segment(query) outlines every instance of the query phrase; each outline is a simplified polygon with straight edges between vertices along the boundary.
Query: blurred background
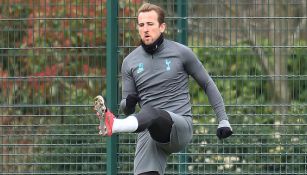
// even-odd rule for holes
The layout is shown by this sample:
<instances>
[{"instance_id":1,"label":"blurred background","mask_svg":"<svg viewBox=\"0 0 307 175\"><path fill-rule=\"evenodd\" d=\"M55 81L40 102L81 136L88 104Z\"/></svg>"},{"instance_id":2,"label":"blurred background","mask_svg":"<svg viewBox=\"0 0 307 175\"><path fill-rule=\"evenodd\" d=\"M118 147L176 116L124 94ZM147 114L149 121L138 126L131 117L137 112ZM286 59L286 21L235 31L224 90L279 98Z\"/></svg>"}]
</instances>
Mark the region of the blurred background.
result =
<instances>
[{"instance_id":1,"label":"blurred background","mask_svg":"<svg viewBox=\"0 0 307 175\"><path fill-rule=\"evenodd\" d=\"M110 139L99 137L97 128L98 122L93 110L93 98L99 94L106 95L112 109L121 117L125 117L117 110L121 96L120 67L125 56L138 46L139 38L136 29L136 12L144 0L0 0L0 165L0 174L132 174L135 145L135 134L121 134ZM147 0L165 8L167 28L166 37L189 46L199 58L216 83L223 97L234 133L231 138L221 141L215 135L217 124L216 118L205 94L192 78L190 79L191 101L193 106L194 138L185 151L170 156L166 174L307 174L307 166L307 4L305 0Z\"/></svg>"}]
</instances>

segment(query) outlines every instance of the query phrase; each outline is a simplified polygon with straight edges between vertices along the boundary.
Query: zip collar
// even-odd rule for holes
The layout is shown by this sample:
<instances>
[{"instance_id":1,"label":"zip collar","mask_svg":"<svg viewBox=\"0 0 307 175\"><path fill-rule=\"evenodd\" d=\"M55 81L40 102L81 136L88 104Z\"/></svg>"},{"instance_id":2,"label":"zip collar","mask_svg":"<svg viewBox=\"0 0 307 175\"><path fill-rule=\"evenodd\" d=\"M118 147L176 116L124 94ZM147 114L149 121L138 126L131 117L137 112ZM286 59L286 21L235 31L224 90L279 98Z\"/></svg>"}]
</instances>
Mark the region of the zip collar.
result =
<instances>
[{"instance_id":1,"label":"zip collar","mask_svg":"<svg viewBox=\"0 0 307 175\"><path fill-rule=\"evenodd\" d=\"M162 33L161 34L157 40L151 44L150 45L146 45L142 42L144 41L141 41L141 45L146 52L152 55L157 51L163 42L164 41L164 37Z\"/></svg>"}]
</instances>

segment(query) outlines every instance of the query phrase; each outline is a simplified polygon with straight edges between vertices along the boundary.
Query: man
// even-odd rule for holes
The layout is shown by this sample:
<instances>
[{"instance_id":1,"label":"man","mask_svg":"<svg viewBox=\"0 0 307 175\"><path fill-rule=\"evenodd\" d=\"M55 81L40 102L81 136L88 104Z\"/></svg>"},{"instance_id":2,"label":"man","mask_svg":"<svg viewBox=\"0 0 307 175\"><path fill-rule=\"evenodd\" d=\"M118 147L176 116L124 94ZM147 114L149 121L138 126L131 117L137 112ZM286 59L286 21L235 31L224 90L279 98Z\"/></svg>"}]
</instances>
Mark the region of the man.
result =
<instances>
[{"instance_id":1,"label":"man","mask_svg":"<svg viewBox=\"0 0 307 175\"><path fill-rule=\"evenodd\" d=\"M134 174L141 175L156 175L165 173L166 164L167 158L171 153L178 152L184 149L192 139L192 117L188 83L189 74L191 75L203 89L207 95L219 122L217 136L221 139L226 138L232 135L232 129L229 123L221 95L215 84L193 52L185 46L175 42L165 39L163 35L166 28L164 20L164 11L158 6L148 3L144 3L139 9L137 18L139 34L141 38L141 46L138 47L125 58L122 65L122 100L120 106L121 110L129 117L122 119L115 118L113 114L105 108L103 98L100 96L96 97L95 107L98 117L103 121L100 134L110 136L115 133L124 132L134 132L138 133L136 152L136 156L134 162ZM133 114L137 103L141 109L139 113Z\"/></svg>"}]
</instances>

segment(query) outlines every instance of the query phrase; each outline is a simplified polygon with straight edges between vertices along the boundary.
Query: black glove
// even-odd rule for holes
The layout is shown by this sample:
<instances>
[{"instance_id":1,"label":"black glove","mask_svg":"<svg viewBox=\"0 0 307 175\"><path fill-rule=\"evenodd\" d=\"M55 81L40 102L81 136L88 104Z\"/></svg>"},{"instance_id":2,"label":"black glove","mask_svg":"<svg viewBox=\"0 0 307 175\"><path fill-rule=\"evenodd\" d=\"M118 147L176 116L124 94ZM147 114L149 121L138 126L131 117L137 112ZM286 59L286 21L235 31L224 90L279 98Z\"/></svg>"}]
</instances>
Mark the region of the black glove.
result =
<instances>
[{"instance_id":1,"label":"black glove","mask_svg":"<svg viewBox=\"0 0 307 175\"><path fill-rule=\"evenodd\" d=\"M134 113L135 111L135 107L136 105L139 101L140 100L138 96L136 95L138 94L129 94L126 99L126 101L125 114L129 114L127 115Z\"/></svg>"},{"instance_id":2,"label":"black glove","mask_svg":"<svg viewBox=\"0 0 307 175\"><path fill-rule=\"evenodd\" d=\"M229 122L227 121L229 120L222 120L221 122L220 120L218 127L217 132L216 134L219 139L223 139L228 137L232 135L233 133L232 129Z\"/></svg>"}]
</instances>

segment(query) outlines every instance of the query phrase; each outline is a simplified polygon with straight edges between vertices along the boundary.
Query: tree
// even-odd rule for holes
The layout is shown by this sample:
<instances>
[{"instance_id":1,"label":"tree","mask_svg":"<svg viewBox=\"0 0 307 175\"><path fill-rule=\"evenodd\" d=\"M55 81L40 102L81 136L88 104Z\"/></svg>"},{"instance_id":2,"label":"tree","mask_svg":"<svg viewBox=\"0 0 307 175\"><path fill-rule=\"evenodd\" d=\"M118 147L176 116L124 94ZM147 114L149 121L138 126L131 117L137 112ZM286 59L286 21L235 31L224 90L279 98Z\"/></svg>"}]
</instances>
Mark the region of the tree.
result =
<instances>
[{"instance_id":1,"label":"tree","mask_svg":"<svg viewBox=\"0 0 307 175\"><path fill-rule=\"evenodd\" d=\"M215 6L209 5L207 9L199 9L194 5L191 17L192 16L209 16L206 21L202 24L191 22L190 26L200 27L199 31L210 31L210 27L220 26L225 28L224 29L212 31L212 35L208 36L208 40L217 40L215 44L222 43L232 43L229 47L236 46L232 45L244 42L247 43L257 57L264 73L262 75L270 78L270 83L272 92L271 99L276 113L282 114L286 114L290 100L290 92L288 86L288 81L287 77L288 73L287 59L296 42L307 34L302 32L306 27L307 16L306 7L306 1L290 1L284 0L280 1L258 0L254 0L247 3L243 0L234 2L230 1L218 1ZM221 20L214 20L210 21L210 16L214 19L221 16ZM225 30L229 31L229 35L224 35L226 34L220 30Z\"/></svg>"}]
</instances>

